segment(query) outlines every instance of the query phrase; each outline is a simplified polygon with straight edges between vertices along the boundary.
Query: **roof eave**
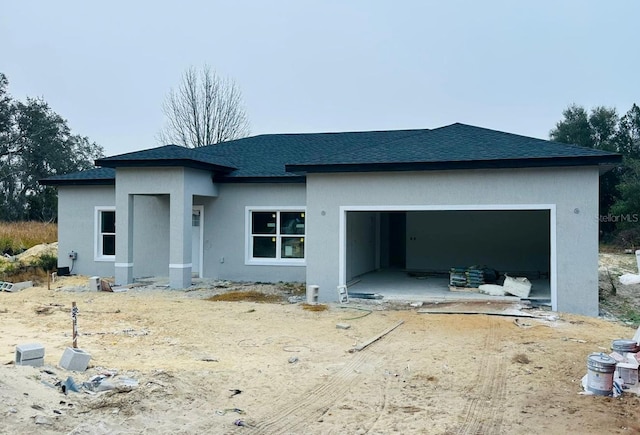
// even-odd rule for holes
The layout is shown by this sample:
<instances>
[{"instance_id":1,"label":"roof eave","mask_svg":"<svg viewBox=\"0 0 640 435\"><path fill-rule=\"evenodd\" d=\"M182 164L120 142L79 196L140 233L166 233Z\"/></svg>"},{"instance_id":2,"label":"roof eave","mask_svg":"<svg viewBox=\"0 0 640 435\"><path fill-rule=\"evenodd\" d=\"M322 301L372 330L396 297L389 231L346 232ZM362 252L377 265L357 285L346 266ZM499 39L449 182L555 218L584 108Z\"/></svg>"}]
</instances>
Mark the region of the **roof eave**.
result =
<instances>
[{"instance_id":1,"label":"roof eave","mask_svg":"<svg viewBox=\"0 0 640 435\"><path fill-rule=\"evenodd\" d=\"M158 159L154 160L150 159L140 160L118 160L100 159L95 161L96 166L115 168L130 167L187 167L195 169L199 169L224 173L230 173L238 169L233 167L198 161L189 159Z\"/></svg>"},{"instance_id":2,"label":"roof eave","mask_svg":"<svg viewBox=\"0 0 640 435\"><path fill-rule=\"evenodd\" d=\"M291 164L285 165L286 171L297 174L316 173L361 172L382 172L415 171L452 170L479 169L503 169L574 166L607 166L613 168L622 161L621 156L617 155L605 156L559 157L539 158L454 161L432 162L404 162L348 164Z\"/></svg>"},{"instance_id":3,"label":"roof eave","mask_svg":"<svg viewBox=\"0 0 640 435\"><path fill-rule=\"evenodd\" d=\"M228 177L216 178L212 181L219 183L277 183L281 183L298 184L306 182L306 176L294 176L290 175L288 176L264 176L242 177Z\"/></svg>"},{"instance_id":4,"label":"roof eave","mask_svg":"<svg viewBox=\"0 0 640 435\"><path fill-rule=\"evenodd\" d=\"M47 179L39 180L38 183L45 186L62 186L69 185L67 186L101 185L115 185L115 179L65 179L53 180Z\"/></svg>"}]
</instances>

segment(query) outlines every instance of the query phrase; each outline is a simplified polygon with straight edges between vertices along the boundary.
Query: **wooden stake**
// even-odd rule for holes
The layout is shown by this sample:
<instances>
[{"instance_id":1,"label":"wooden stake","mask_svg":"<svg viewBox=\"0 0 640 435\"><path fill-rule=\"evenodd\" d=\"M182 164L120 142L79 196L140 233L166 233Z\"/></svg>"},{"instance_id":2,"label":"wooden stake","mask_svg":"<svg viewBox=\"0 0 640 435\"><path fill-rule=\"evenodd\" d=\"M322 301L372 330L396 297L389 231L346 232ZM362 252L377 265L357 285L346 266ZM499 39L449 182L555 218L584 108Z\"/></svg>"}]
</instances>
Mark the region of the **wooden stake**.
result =
<instances>
[{"instance_id":1,"label":"wooden stake","mask_svg":"<svg viewBox=\"0 0 640 435\"><path fill-rule=\"evenodd\" d=\"M73 348L77 348L77 317L78 309L76 305L76 301L72 302L72 325L73 329L72 336L73 340L72 345Z\"/></svg>"}]
</instances>

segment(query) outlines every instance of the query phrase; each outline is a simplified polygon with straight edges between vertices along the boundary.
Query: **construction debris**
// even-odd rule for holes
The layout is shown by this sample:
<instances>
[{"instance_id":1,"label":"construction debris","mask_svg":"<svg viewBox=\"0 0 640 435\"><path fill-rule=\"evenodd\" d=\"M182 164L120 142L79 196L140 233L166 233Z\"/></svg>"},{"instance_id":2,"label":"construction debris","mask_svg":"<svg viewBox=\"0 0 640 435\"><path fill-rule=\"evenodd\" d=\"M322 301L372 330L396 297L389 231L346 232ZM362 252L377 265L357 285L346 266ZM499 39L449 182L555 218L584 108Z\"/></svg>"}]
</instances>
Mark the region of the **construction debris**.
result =
<instances>
[{"instance_id":1,"label":"construction debris","mask_svg":"<svg viewBox=\"0 0 640 435\"><path fill-rule=\"evenodd\" d=\"M349 350L350 353L358 352L364 349L380 339L391 332L404 323L404 321L402 320L398 322L398 323L372 338L360 345L356 346Z\"/></svg>"},{"instance_id":2,"label":"construction debris","mask_svg":"<svg viewBox=\"0 0 640 435\"><path fill-rule=\"evenodd\" d=\"M100 287L101 291L108 292L113 292L113 290L109 282L105 280L101 280L100 283Z\"/></svg>"},{"instance_id":3,"label":"construction debris","mask_svg":"<svg viewBox=\"0 0 640 435\"><path fill-rule=\"evenodd\" d=\"M511 277L505 274L505 280L503 285L505 292L518 297L523 298L528 298L531 290L531 282L525 277Z\"/></svg>"},{"instance_id":4,"label":"construction debris","mask_svg":"<svg viewBox=\"0 0 640 435\"><path fill-rule=\"evenodd\" d=\"M498 312L492 311L454 311L432 310L425 309L417 311L418 314L445 314L468 315L482 315L495 316L512 317L533 318L537 318L539 317L528 313L520 312L508 312L502 311Z\"/></svg>"},{"instance_id":5,"label":"construction debris","mask_svg":"<svg viewBox=\"0 0 640 435\"><path fill-rule=\"evenodd\" d=\"M503 286L496 284L483 284L478 287L479 292L482 293L494 296L504 296L505 294L505 289Z\"/></svg>"},{"instance_id":6,"label":"construction debris","mask_svg":"<svg viewBox=\"0 0 640 435\"><path fill-rule=\"evenodd\" d=\"M0 281L0 291L11 292L15 292L26 288L33 287L33 282L31 281L27 281L16 283L12 283L8 282Z\"/></svg>"},{"instance_id":7,"label":"construction debris","mask_svg":"<svg viewBox=\"0 0 640 435\"><path fill-rule=\"evenodd\" d=\"M640 382L639 378L640 354L636 351L640 349L639 343L634 340L619 339L612 342L612 352L608 355L602 352L590 354L587 360L587 374L582 379L582 384L584 391L580 394L610 396L617 397L626 392L640 395Z\"/></svg>"},{"instance_id":8,"label":"construction debris","mask_svg":"<svg viewBox=\"0 0 640 435\"><path fill-rule=\"evenodd\" d=\"M353 292L348 294L351 298L368 299L382 299L383 295L377 293L361 292Z\"/></svg>"},{"instance_id":9,"label":"construction debris","mask_svg":"<svg viewBox=\"0 0 640 435\"><path fill-rule=\"evenodd\" d=\"M474 266L467 267L452 267L450 270L450 287L457 288L477 288L481 285L487 283L495 283L498 277L498 273L496 270L486 267Z\"/></svg>"}]
</instances>

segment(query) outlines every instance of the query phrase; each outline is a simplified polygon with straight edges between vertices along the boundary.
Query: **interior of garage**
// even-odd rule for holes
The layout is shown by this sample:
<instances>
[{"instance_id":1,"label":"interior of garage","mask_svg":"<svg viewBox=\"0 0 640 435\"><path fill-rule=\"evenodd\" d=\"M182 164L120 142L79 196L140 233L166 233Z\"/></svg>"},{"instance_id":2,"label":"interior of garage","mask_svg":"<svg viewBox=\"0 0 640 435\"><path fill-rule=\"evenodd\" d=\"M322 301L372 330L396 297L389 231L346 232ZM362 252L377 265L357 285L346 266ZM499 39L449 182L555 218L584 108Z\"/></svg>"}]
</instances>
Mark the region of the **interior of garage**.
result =
<instances>
[{"instance_id":1,"label":"interior of garage","mask_svg":"<svg viewBox=\"0 0 640 435\"><path fill-rule=\"evenodd\" d=\"M502 284L506 276L528 278L532 284L529 299L542 303L550 302L551 241L550 210L464 210L348 211L346 215L346 274L349 293L382 295L385 299L400 299L411 300L477 298L485 297L475 289L452 291L449 285L449 275L452 268L465 268L474 267L497 271L497 284Z\"/></svg>"}]
</instances>

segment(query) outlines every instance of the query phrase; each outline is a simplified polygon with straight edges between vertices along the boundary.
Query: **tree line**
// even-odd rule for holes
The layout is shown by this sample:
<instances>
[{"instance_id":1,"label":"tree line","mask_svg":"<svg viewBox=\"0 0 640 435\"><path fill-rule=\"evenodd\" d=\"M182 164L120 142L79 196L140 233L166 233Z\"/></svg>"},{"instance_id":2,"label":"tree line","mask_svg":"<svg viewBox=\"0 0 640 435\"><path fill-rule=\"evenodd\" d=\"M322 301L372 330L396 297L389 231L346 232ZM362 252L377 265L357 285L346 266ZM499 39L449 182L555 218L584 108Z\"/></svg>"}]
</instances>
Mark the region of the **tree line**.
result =
<instances>
[{"instance_id":1,"label":"tree line","mask_svg":"<svg viewBox=\"0 0 640 435\"><path fill-rule=\"evenodd\" d=\"M640 108L635 104L623 115L619 115L616 109L602 106L598 106L588 111L583 107L573 104L563 111L563 117L550 132L550 139L559 142L578 145L599 150L621 153L623 157L622 164L601 175L599 186L599 216L601 240L625 245L631 247L640 246Z\"/></svg>"},{"instance_id":2,"label":"tree line","mask_svg":"<svg viewBox=\"0 0 640 435\"><path fill-rule=\"evenodd\" d=\"M5 74L0 73L0 221L54 221L57 216L57 195L54 188L38 185L38 180L51 176L79 171L92 168L94 159L103 156L103 148L85 137L72 133L65 119L54 112L42 98L26 98L25 102L14 99L8 92L9 82Z\"/></svg>"}]
</instances>

